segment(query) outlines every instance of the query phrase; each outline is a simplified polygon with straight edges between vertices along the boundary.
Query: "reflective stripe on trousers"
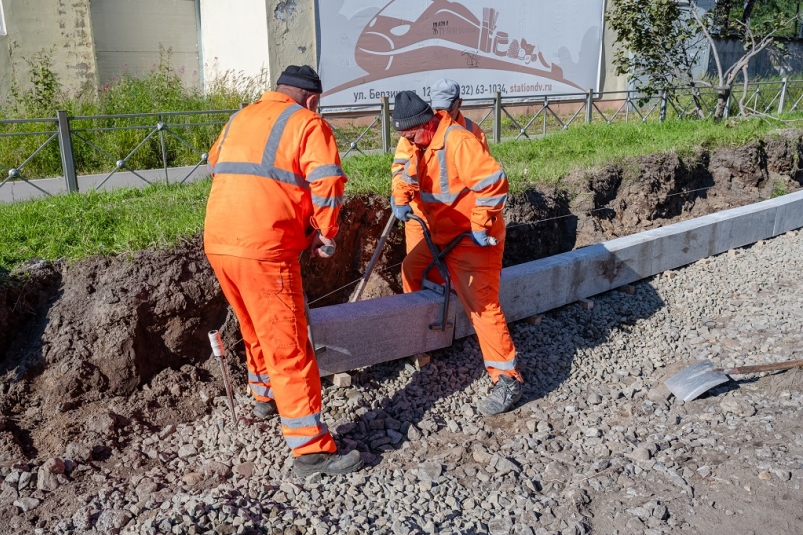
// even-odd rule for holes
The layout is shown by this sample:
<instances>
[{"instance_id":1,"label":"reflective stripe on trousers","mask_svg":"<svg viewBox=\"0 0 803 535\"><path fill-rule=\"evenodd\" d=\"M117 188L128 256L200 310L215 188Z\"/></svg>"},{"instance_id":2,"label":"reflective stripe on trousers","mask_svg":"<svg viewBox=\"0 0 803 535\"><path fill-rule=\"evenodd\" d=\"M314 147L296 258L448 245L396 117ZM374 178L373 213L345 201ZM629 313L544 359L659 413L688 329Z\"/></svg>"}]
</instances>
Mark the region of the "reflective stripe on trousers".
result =
<instances>
[{"instance_id":1,"label":"reflective stripe on trousers","mask_svg":"<svg viewBox=\"0 0 803 535\"><path fill-rule=\"evenodd\" d=\"M499 300L499 285L501 274L504 239L495 247L481 247L468 240L462 240L446 257L446 265L452 279L453 286L477 334L485 367L495 382L501 374L521 378L516 369L516 353ZM421 241L405 258L402 265L402 278L405 293L420 290L423 271L432 259L427 244Z\"/></svg>"}]
</instances>

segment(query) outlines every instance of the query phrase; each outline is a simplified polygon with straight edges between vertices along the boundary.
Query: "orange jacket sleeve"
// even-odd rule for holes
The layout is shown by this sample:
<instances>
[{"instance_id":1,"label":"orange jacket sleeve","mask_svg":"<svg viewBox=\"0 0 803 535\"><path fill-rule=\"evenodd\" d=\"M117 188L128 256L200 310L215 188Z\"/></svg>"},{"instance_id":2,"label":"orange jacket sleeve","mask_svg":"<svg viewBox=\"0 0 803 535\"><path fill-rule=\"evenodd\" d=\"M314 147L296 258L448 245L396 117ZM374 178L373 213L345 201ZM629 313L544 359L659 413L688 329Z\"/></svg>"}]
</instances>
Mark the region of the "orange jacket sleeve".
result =
<instances>
[{"instance_id":1,"label":"orange jacket sleeve","mask_svg":"<svg viewBox=\"0 0 803 535\"><path fill-rule=\"evenodd\" d=\"M215 175L214 167L218 161L221 145L227 134L236 113L229 119L216 140L208 152L207 161L207 168L211 176L214 177Z\"/></svg>"},{"instance_id":2,"label":"orange jacket sleeve","mask_svg":"<svg viewBox=\"0 0 803 535\"><path fill-rule=\"evenodd\" d=\"M483 130L476 123L472 123L472 132L482 145L484 150L489 153L489 148L487 138Z\"/></svg>"},{"instance_id":3,"label":"orange jacket sleeve","mask_svg":"<svg viewBox=\"0 0 803 535\"><path fill-rule=\"evenodd\" d=\"M392 195L397 206L401 206L409 204L418 190L417 173L417 150L414 145L404 138L400 138L396 151L391 169L392 173Z\"/></svg>"},{"instance_id":4,"label":"orange jacket sleeve","mask_svg":"<svg viewBox=\"0 0 803 535\"><path fill-rule=\"evenodd\" d=\"M500 215L507 199L508 189L508 182L505 172L496 160L487 152L482 150L480 142L476 137L465 136L454 149L453 161L457 169L458 176L465 186L475 193L476 201L470 217L472 231L490 230L495 218Z\"/></svg>"},{"instance_id":5,"label":"orange jacket sleeve","mask_svg":"<svg viewBox=\"0 0 803 535\"><path fill-rule=\"evenodd\" d=\"M306 125L301 140L300 162L301 172L309 184L312 197L313 210L312 223L313 227L320 230L322 235L328 238L334 238L339 229L337 221L343 200L344 189L347 179L341 168L341 162L335 138L329 126L320 118L315 118Z\"/></svg>"}]
</instances>

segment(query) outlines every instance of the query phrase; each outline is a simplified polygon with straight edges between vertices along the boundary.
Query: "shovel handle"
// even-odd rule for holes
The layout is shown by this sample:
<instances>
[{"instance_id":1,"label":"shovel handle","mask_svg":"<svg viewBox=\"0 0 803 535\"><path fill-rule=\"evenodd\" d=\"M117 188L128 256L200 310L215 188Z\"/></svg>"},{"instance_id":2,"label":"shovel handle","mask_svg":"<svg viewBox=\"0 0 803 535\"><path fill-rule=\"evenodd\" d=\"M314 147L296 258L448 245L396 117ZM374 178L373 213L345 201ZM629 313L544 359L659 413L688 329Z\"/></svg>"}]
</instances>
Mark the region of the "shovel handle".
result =
<instances>
[{"instance_id":1,"label":"shovel handle","mask_svg":"<svg viewBox=\"0 0 803 535\"><path fill-rule=\"evenodd\" d=\"M784 370L799 367L803 367L803 360L796 361L791 361L778 363L759 365L745 366L729 369L724 369L723 372L729 375L732 374L745 374L769 371Z\"/></svg>"}]
</instances>

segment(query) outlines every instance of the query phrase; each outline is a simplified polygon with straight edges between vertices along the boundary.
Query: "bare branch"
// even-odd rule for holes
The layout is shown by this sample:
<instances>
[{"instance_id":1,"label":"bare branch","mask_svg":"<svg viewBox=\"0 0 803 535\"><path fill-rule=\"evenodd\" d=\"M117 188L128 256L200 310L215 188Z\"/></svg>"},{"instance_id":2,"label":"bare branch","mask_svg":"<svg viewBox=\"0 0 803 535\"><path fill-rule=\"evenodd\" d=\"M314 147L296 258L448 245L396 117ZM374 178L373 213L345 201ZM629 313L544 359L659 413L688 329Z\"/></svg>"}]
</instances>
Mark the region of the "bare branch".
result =
<instances>
[{"instance_id":1,"label":"bare branch","mask_svg":"<svg viewBox=\"0 0 803 535\"><path fill-rule=\"evenodd\" d=\"M749 66L745 65L742 70L743 74L743 93L742 97L739 102L740 115L746 116L744 103L747 97L749 80L748 77L748 67Z\"/></svg>"},{"instance_id":2,"label":"bare branch","mask_svg":"<svg viewBox=\"0 0 803 535\"><path fill-rule=\"evenodd\" d=\"M713 38L697 13L697 2L694 0L690 0L690 10L695 19L704 33L713 51L720 83L720 85L724 85L724 80L722 68L717 48Z\"/></svg>"},{"instance_id":3,"label":"bare branch","mask_svg":"<svg viewBox=\"0 0 803 535\"><path fill-rule=\"evenodd\" d=\"M801 121L801 119L795 120L787 120L779 119L763 112L754 109L746 106L743 110L751 112L749 116L745 115L746 116L742 117L746 119L754 116L760 118L769 124L773 125L772 121L783 124L792 125L796 122Z\"/></svg>"},{"instance_id":4,"label":"bare branch","mask_svg":"<svg viewBox=\"0 0 803 535\"><path fill-rule=\"evenodd\" d=\"M738 60L725 71L724 77L729 87L737 73L743 70L746 65L748 65L750 60L762 51L774 41L774 37L776 33L798 18L797 16L789 19L780 24L765 36L762 39L759 43L756 43L755 34L749 24L741 21L733 21L738 25L744 27L745 35L751 40L751 46L748 52Z\"/></svg>"}]
</instances>

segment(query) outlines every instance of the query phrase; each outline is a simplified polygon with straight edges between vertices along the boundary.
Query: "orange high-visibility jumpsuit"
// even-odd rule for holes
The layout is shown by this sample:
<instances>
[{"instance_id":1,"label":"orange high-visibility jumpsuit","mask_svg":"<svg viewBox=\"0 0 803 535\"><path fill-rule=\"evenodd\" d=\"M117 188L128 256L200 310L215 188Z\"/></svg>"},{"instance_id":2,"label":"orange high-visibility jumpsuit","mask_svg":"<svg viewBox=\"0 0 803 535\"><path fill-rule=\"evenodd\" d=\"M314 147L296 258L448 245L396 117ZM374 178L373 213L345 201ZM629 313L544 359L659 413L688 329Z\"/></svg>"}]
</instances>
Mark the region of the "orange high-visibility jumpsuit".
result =
<instances>
[{"instance_id":1,"label":"orange high-visibility jumpsuit","mask_svg":"<svg viewBox=\"0 0 803 535\"><path fill-rule=\"evenodd\" d=\"M324 237L333 238L338 230L337 220L346 179L340 166L339 154L332 131L320 116L298 105L288 96L275 92L265 92L259 101L244 108L232 117L209 152L209 168L214 178L207 207L204 237L205 251L223 290L239 321L246 350L249 386L258 402L275 399L285 440L296 456L310 453L335 452L337 448L326 426L321 420L321 386L318 366L307 333L299 255L309 245L314 229L319 229Z\"/></svg>"},{"instance_id":2,"label":"orange high-visibility jumpsuit","mask_svg":"<svg viewBox=\"0 0 803 535\"><path fill-rule=\"evenodd\" d=\"M415 145L402 136L397 146L391 171L393 177L410 175L402 175L408 172L408 164L418 150ZM460 111L455 122L473 134L481 143L485 152L489 152L487 138L480 126L464 116ZM423 240L423 229L416 221L405 225L405 236L406 250L408 255L417 244ZM414 215L424 219L419 200L416 195L410 203ZM438 282L443 282L436 273L431 280Z\"/></svg>"},{"instance_id":3,"label":"orange high-visibility jumpsuit","mask_svg":"<svg viewBox=\"0 0 803 535\"><path fill-rule=\"evenodd\" d=\"M502 214L508 191L507 177L499 164L484 150L476 137L453 121L445 111L437 111L440 121L432 141L426 150L415 155L407 167L408 172L393 178L393 194L396 205L406 205L417 196L433 240L439 246L445 246L462 233L483 230L499 241L498 245L482 247L465 238L446 257L446 263L456 291L477 333L485 366L495 383L500 374L522 379L516 369L516 353L499 300L499 289L505 233L505 224ZM401 265L404 292L420 290L424 269L432 260L427 244L422 240L409 253Z\"/></svg>"}]
</instances>

